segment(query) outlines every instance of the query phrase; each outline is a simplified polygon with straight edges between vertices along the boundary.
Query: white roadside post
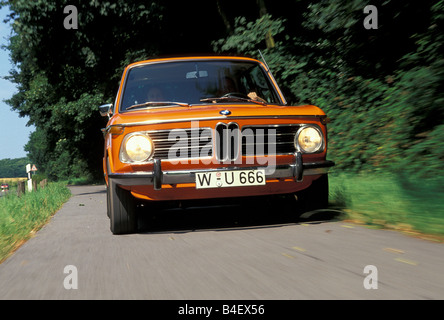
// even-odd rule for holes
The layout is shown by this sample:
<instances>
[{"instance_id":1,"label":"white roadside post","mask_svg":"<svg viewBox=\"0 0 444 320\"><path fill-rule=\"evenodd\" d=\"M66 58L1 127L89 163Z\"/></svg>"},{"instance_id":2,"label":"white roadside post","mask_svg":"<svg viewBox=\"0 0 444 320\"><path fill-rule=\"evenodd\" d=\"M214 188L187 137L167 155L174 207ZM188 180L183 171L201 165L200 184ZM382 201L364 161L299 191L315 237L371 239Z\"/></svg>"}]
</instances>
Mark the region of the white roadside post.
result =
<instances>
[{"instance_id":1,"label":"white roadside post","mask_svg":"<svg viewBox=\"0 0 444 320\"><path fill-rule=\"evenodd\" d=\"M26 171L28 175L27 185L28 189L28 192L31 192L32 190L32 186L31 169L31 164L27 164L26 167Z\"/></svg>"}]
</instances>

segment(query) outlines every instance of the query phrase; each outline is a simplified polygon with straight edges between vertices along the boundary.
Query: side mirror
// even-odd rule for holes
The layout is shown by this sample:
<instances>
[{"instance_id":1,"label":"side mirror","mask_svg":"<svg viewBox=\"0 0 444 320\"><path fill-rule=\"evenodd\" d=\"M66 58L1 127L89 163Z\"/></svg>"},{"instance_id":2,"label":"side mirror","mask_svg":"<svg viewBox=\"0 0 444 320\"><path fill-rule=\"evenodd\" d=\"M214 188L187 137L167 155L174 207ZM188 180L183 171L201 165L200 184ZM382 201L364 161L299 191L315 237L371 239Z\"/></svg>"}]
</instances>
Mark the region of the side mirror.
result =
<instances>
[{"instance_id":1,"label":"side mirror","mask_svg":"<svg viewBox=\"0 0 444 320\"><path fill-rule=\"evenodd\" d=\"M101 115L102 116L104 117L109 116L107 117L111 116L112 112L112 110L113 104L109 103L111 104L106 104L99 106L99 111Z\"/></svg>"}]
</instances>

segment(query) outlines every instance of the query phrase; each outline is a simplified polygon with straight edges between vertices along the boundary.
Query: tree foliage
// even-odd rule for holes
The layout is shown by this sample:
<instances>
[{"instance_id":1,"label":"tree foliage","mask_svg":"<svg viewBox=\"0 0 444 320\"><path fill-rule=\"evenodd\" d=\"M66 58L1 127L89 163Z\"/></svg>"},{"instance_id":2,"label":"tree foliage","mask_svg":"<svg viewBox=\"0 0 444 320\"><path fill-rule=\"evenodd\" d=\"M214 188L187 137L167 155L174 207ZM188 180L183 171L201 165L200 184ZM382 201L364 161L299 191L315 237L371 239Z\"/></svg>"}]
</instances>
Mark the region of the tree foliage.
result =
<instances>
[{"instance_id":1,"label":"tree foliage","mask_svg":"<svg viewBox=\"0 0 444 320\"><path fill-rule=\"evenodd\" d=\"M208 42L201 43L197 33L199 27L192 8L179 1L168 2L175 8L166 8L163 1L99 1L95 0L71 2L78 9L78 30L65 29L63 23L67 15L63 13L66 2L57 0L34 1L12 0L1 3L9 6L11 13L9 18L13 31L7 47L15 67L7 78L18 85L18 92L6 102L22 116L27 116L36 129L25 148L31 158L53 179L79 175L90 175L96 178L101 178L100 168L103 151L103 138L100 130L107 122L99 116L97 108L100 104L113 101L124 66L131 62L157 55L174 52L180 54L190 43L196 51L202 50ZM200 4L216 12L215 4ZM210 17L202 15L201 22L209 23ZM188 27L177 28L177 24L182 24Z\"/></svg>"},{"instance_id":2,"label":"tree foliage","mask_svg":"<svg viewBox=\"0 0 444 320\"><path fill-rule=\"evenodd\" d=\"M284 14L262 17L252 21L242 18L236 18L234 32L231 36L212 42L216 51L232 51L258 56L257 49L262 50L271 68L293 103L309 103L321 106L332 120L329 127L330 158L335 160L339 169L358 172L364 170L371 171L386 170L432 178L443 171L444 149L443 134L444 99L443 31L444 2L427 1L415 2L384 1L378 5L379 28L375 30L368 30L363 26L365 2L357 0L333 0L313 3L308 1L298 1L302 23L295 25L290 16ZM274 48L265 48L265 25L277 40Z\"/></svg>"},{"instance_id":3,"label":"tree foliage","mask_svg":"<svg viewBox=\"0 0 444 320\"><path fill-rule=\"evenodd\" d=\"M23 158L11 159L8 158L0 160L0 178L10 178L25 177L27 176L26 169L26 165L30 163L28 158L24 157Z\"/></svg>"},{"instance_id":4,"label":"tree foliage","mask_svg":"<svg viewBox=\"0 0 444 320\"><path fill-rule=\"evenodd\" d=\"M79 11L79 30L66 30L63 26L65 2L57 0L34 1L12 0L1 2L12 10L9 20L14 31L7 47L15 67L7 78L18 85L18 91L7 103L21 115L28 116L37 129L31 136L26 148L32 161L54 179L86 174L99 177L104 142L99 129L105 125L96 108L102 103L113 101L123 67L128 63L153 56L208 52L244 54L257 57L260 48L287 97L293 104L312 103L324 109L332 120L329 126L330 159L335 160L339 169L357 171L396 170L410 174L432 177L443 172L441 164L444 159L444 79L443 38L444 2L428 0L417 2L387 0L374 3L378 11L378 29L367 30L363 24L366 14L362 11L368 3L361 0L342 0L320 1L296 0L283 3L266 0L249 0L241 2L232 0L190 1L132 0L101 1L95 0L72 2Z\"/></svg>"}]
</instances>

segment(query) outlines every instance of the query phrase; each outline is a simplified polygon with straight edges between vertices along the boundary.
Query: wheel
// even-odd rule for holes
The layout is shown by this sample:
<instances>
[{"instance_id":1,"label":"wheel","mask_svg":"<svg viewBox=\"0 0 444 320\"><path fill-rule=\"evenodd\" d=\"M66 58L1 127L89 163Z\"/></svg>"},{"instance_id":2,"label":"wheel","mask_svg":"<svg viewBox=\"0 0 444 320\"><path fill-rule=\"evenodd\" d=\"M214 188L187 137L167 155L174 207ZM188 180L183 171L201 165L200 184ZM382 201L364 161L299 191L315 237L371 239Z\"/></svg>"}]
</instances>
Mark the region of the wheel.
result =
<instances>
[{"instance_id":1,"label":"wheel","mask_svg":"<svg viewBox=\"0 0 444 320\"><path fill-rule=\"evenodd\" d=\"M123 189L109 179L108 178L107 193L107 214L110 220L110 229L113 234L119 234L132 233L137 231L137 223L136 204L134 198L129 191ZM110 169L109 158L106 162L107 169L107 173L111 172Z\"/></svg>"},{"instance_id":2,"label":"wheel","mask_svg":"<svg viewBox=\"0 0 444 320\"><path fill-rule=\"evenodd\" d=\"M329 187L328 178L328 174L324 174L319 178L313 181L310 187L297 193L298 201L301 202L301 208L303 212L309 211L328 208Z\"/></svg>"},{"instance_id":3,"label":"wheel","mask_svg":"<svg viewBox=\"0 0 444 320\"><path fill-rule=\"evenodd\" d=\"M110 191L110 189L108 185L106 186L107 198L107 214L108 218L111 218L111 213L110 215L111 210L110 195L109 189ZM106 162L106 173L107 175L110 171L110 167L109 160L107 157ZM108 179L108 183L110 183L109 181Z\"/></svg>"},{"instance_id":4,"label":"wheel","mask_svg":"<svg viewBox=\"0 0 444 320\"><path fill-rule=\"evenodd\" d=\"M109 189L111 189L107 186L106 190L107 196L107 214L108 218L111 218L111 213L110 215L111 209L110 198L110 194Z\"/></svg>"},{"instance_id":5,"label":"wheel","mask_svg":"<svg viewBox=\"0 0 444 320\"><path fill-rule=\"evenodd\" d=\"M109 181L107 194L109 194L108 207L108 212L110 219L110 229L113 234L121 234L132 233L137 231L137 224L136 205L135 200L130 191L121 188L115 183Z\"/></svg>"}]
</instances>

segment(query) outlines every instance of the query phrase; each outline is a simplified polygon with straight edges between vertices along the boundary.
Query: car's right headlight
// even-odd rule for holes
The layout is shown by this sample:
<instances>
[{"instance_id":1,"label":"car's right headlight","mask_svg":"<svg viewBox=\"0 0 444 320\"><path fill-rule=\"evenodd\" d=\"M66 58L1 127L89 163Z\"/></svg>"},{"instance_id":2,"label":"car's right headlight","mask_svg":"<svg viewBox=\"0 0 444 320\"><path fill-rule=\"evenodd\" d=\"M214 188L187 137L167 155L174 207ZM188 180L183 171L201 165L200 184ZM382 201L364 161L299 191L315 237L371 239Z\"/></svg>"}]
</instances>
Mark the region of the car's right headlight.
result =
<instances>
[{"instance_id":1,"label":"car's right headlight","mask_svg":"<svg viewBox=\"0 0 444 320\"><path fill-rule=\"evenodd\" d=\"M154 150L152 141L147 134L141 133L134 133L129 135L124 138L120 152L120 158L121 162L128 163L142 163L148 161L152 155Z\"/></svg>"},{"instance_id":2,"label":"car's right headlight","mask_svg":"<svg viewBox=\"0 0 444 320\"><path fill-rule=\"evenodd\" d=\"M295 144L296 148L305 153L314 153L322 150L323 146L323 137L321 131L317 128L313 126L305 126L299 130L295 137Z\"/></svg>"}]
</instances>

